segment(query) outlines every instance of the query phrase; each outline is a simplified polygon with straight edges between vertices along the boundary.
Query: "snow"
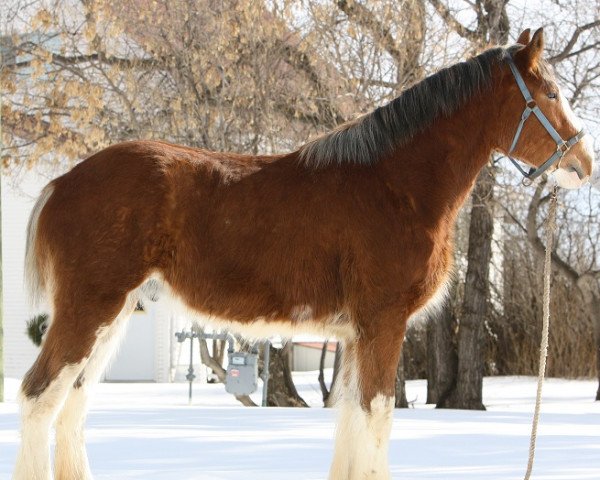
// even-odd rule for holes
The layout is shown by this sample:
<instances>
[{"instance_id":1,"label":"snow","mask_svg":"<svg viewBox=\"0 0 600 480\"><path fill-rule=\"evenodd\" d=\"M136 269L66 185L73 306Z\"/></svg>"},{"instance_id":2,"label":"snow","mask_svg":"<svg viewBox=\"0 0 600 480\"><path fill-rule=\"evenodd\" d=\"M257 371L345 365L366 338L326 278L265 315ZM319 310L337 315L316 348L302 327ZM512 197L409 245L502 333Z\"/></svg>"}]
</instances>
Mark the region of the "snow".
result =
<instances>
[{"instance_id":1,"label":"snow","mask_svg":"<svg viewBox=\"0 0 600 480\"><path fill-rule=\"evenodd\" d=\"M106 383L99 385L87 423L87 443L91 466L96 479L154 479L237 480L241 478L267 480L325 480L332 453L335 411L321 408L316 372L303 372L295 377L299 391L314 409L243 408L219 385L195 384L192 406L187 405L187 384ZM390 462L393 479L446 480L506 480L523 478L528 452L530 425L535 393L535 379L528 377L492 377L484 381L484 401L488 411L437 410L425 405L426 383L420 380L407 382L407 397L415 402L415 408L395 410L390 447ZM594 402L596 381L548 379L544 387L544 398L533 477L537 480L598 480L600 476L600 402ZM18 421L15 397L19 382L8 378L6 386L8 401L0 406L0 479L8 479L13 468L18 438Z\"/></svg>"}]
</instances>

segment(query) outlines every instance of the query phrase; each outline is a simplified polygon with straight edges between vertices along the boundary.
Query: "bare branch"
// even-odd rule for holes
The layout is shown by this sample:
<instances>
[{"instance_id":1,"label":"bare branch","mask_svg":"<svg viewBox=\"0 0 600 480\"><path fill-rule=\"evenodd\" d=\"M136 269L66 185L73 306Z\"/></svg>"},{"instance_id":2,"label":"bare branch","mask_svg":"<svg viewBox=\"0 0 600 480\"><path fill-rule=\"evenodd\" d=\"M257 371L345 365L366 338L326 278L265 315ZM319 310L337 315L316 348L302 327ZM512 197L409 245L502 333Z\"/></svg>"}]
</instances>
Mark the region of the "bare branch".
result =
<instances>
[{"instance_id":1,"label":"bare branch","mask_svg":"<svg viewBox=\"0 0 600 480\"><path fill-rule=\"evenodd\" d=\"M574 31L571 37L563 49L560 53L550 58L549 61L552 65L553 64L557 63L569 57L579 38L582 33L595 27L600 26L600 20L596 20L596 21L583 25L577 27ZM588 50L587 46L577 53L581 53L583 51ZM598 45L597 41L594 45Z\"/></svg>"},{"instance_id":2,"label":"bare branch","mask_svg":"<svg viewBox=\"0 0 600 480\"><path fill-rule=\"evenodd\" d=\"M466 27L455 18L450 11L447 6L443 4L440 0L429 0L429 3L435 8L437 12L447 25L460 36L473 42L479 42L481 37L478 32L471 30Z\"/></svg>"},{"instance_id":3,"label":"bare branch","mask_svg":"<svg viewBox=\"0 0 600 480\"><path fill-rule=\"evenodd\" d=\"M137 58L129 59L112 56L107 56L105 53L97 53L68 56L52 53L52 63L60 66L75 65L86 63L100 62L107 65L113 65L130 68L156 68L160 62L155 58ZM15 70L25 68L32 66L33 59L11 63L4 66L10 70Z\"/></svg>"},{"instance_id":4,"label":"bare branch","mask_svg":"<svg viewBox=\"0 0 600 480\"><path fill-rule=\"evenodd\" d=\"M397 43L388 27L384 26L369 10L362 5L352 0L337 0L337 6L350 18L356 21L358 25L367 30L381 48L388 52L397 65L402 62L402 51L398 48Z\"/></svg>"},{"instance_id":5,"label":"bare branch","mask_svg":"<svg viewBox=\"0 0 600 480\"><path fill-rule=\"evenodd\" d=\"M539 236L537 224L537 215L543 202L547 201L547 197L541 197L547 182L540 182L537 186L528 208L527 217L527 237L538 255L543 256L546 248ZM557 268L571 280L576 284L580 278L580 274L559 256L556 252L552 252L552 260L553 266Z\"/></svg>"},{"instance_id":6,"label":"bare branch","mask_svg":"<svg viewBox=\"0 0 600 480\"><path fill-rule=\"evenodd\" d=\"M299 49L288 41L282 40L276 40L276 44L278 44L285 56L288 64L303 74L313 87L318 97L322 99L327 99L327 101L321 100L317 102L320 116L323 123L331 128L346 121L342 115L333 104L331 101L331 97L328 93L328 89L322 81L315 67L307 54Z\"/></svg>"}]
</instances>

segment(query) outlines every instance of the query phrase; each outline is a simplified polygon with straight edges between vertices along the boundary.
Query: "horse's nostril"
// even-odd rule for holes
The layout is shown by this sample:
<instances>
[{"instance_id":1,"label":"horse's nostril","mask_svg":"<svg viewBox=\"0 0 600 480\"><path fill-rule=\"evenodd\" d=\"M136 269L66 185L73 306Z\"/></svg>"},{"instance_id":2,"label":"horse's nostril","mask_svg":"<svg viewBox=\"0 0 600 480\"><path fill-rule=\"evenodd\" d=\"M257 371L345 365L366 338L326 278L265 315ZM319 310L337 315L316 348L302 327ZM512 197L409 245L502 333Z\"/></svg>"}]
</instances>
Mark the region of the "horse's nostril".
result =
<instances>
[{"instance_id":1,"label":"horse's nostril","mask_svg":"<svg viewBox=\"0 0 600 480\"><path fill-rule=\"evenodd\" d=\"M587 176L579 166L572 166L567 169L567 170L576 172L580 180L582 180Z\"/></svg>"}]
</instances>

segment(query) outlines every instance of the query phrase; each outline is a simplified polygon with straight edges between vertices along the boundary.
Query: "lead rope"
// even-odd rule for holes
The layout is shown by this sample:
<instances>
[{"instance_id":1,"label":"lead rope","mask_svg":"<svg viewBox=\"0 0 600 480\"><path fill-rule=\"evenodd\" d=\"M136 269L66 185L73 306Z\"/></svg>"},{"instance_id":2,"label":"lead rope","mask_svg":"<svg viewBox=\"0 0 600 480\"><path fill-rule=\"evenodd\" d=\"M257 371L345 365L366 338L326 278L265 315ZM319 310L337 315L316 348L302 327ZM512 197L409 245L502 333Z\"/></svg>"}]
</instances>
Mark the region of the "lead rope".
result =
<instances>
[{"instance_id":1,"label":"lead rope","mask_svg":"<svg viewBox=\"0 0 600 480\"><path fill-rule=\"evenodd\" d=\"M552 190L546 228L546 246L544 266L543 320L540 350L538 378L535 408L533 418L530 439L528 464L524 480L529 480L532 472L535 453L538 423L539 423L542 390L546 367L549 336L550 306L551 261L551 255L553 247L553 240L554 234L557 203L557 188L555 185Z\"/></svg>"}]
</instances>

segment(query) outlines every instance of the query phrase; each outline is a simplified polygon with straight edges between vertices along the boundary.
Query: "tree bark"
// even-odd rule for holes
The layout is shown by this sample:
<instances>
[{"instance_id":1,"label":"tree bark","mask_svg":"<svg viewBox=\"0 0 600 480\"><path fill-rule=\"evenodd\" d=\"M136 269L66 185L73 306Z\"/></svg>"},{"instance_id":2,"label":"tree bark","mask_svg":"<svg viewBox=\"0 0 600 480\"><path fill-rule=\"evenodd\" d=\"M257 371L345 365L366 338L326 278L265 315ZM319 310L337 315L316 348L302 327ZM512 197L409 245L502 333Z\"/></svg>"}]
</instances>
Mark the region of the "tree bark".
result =
<instances>
[{"instance_id":1,"label":"tree bark","mask_svg":"<svg viewBox=\"0 0 600 480\"><path fill-rule=\"evenodd\" d=\"M3 336L3 293L2 270L2 234L1 223L2 219L1 210L1 173L0 175L0 402L4 402L4 367ZM2 133L0 126L0 143L1 143ZM0 119L0 125L1 127L1 117Z\"/></svg>"},{"instance_id":2,"label":"tree bark","mask_svg":"<svg viewBox=\"0 0 600 480\"><path fill-rule=\"evenodd\" d=\"M280 349L270 346L269 379L267 395L267 406L290 407L308 407L308 405L300 396L297 391L293 382L289 361L290 343L287 343Z\"/></svg>"},{"instance_id":3,"label":"tree bark","mask_svg":"<svg viewBox=\"0 0 600 480\"><path fill-rule=\"evenodd\" d=\"M439 404L449 394L456 382L457 366L458 361L453 329L455 320L453 310L452 299L449 299L443 309L428 319L427 332L427 347L428 351L427 368L427 404Z\"/></svg>"},{"instance_id":4,"label":"tree bark","mask_svg":"<svg viewBox=\"0 0 600 480\"><path fill-rule=\"evenodd\" d=\"M213 357L218 363L222 365L224 361L224 357L226 341L225 340L221 340L213 339Z\"/></svg>"},{"instance_id":5,"label":"tree bark","mask_svg":"<svg viewBox=\"0 0 600 480\"><path fill-rule=\"evenodd\" d=\"M332 392L340 370L343 352L342 354L342 343L338 340L336 348L335 356L334 361L333 374L332 383L330 389Z\"/></svg>"},{"instance_id":6,"label":"tree bark","mask_svg":"<svg viewBox=\"0 0 600 480\"><path fill-rule=\"evenodd\" d=\"M484 361L483 357L484 323L487 316L489 291L489 265L491 257L491 245L493 226L493 220L491 204L493 198L494 176L493 167L486 165L481 171L472 195L473 206L472 207L469 233L468 264L465 282L465 289L461 315L459 321L458 344L458 368L456 385L447 397L437 407L483 410L483 383Z\"/></svg>"},{"instance_id":7,"label":"tree bark","mask_svg":"<svg viewBox=\"0 0 600 480\"><path fill-rule=\"evenodd\" d=\"M329 341L325 339L322 349L320 357L319 370L319 374L318 379L324 405L327 406L333 384L333 380L331 387L328 389L325 382L324 373L324 367Z\"/></svg>"},{"instance_id":8,"label":"tree bark","mask_svg":"<svg viewBox=\"0 0 600 480\"><path fill-rule=\"evenodd\" d=\"M2 204L1 197L1 183L3 166L0 164L0 402L4 402L4 352L3 347L4 343L3 338L3 284L2 277L3 279L2 271L2 227L1 229L2 219L1 208ZM1 113L2 109L2 101L0 97L0 147L4 147L2 140L2 117ZM0 64L2 64L3 56L0 52Z\"/></svg>"},{"instance_id":9,"label":"tree bark","mask_svg":"<svg viewBox=\"0 0 600 480\"><path fill-rule=\"evenodd\" d=\"M405 382L404 363L404 349L402 349L400 356L396 374L395 395L395 408L407 408L408 404L406 396Z\"/></svg>"},{"instance_id":10,"label":"tree bark","mask_svg":"<svg viewBox=\"0 0 600 480\"><path fill-rule=\"evenodd\" d=\"M335 395L333 395L336 382L340 369L342 358L342 348L341 343L339 340L337 343L334 361L332 380L327 398L324 402L324 406L328 408L334 406L335 400Z\"/></svg>"},{"instance_id":11,"label":"tree bark","mask_svg":"<svg viewBox=\"0 0 600 480\"><path fill-rule=\"evenodd\" d=\"M462 311L459 320L458 343L458 362L456 383L447 397L439 399L438 407L477 409L484 409L482 398L483 368L482 344L483 338L483 323L486 317L489 294L488 280L493 220L491 213L491 204L494 182L493 166L486 165L480 173L472 195L473 203L469 233L468 263ZM453 16L447 4L439 0L429 0L445 23L460 36L471 41L476 51L488 43L504 44L508 41L509 20L506 10L506 0L487 0L477 3L477 25L475 30L468 29Z\"/></svg>"},{"instance_id":12,"label":"tree bark","mask_svg":"<svg viewBox=\"0 0 600 480\"><path fill-rule=\"evenodd\" d=\"M594 329L594 333L596 356L596 370L598 381L598 386L595 399L596 401L600 401L600 299L597 297L595 295L591 303L591 312L593 319Z\"/></svg>"},{"instance_id":13,"label":"tree bark","mask_svg":"<svg viewBox=\"0 0 600 480\"><path fill-rule=\"evenodd\" d=\"M595 318L595 325L596 357L596 363L598 382L598 386L595 400L600 402L600 327L598 324L599 320Z\"/></svg>"}]
</instances>

